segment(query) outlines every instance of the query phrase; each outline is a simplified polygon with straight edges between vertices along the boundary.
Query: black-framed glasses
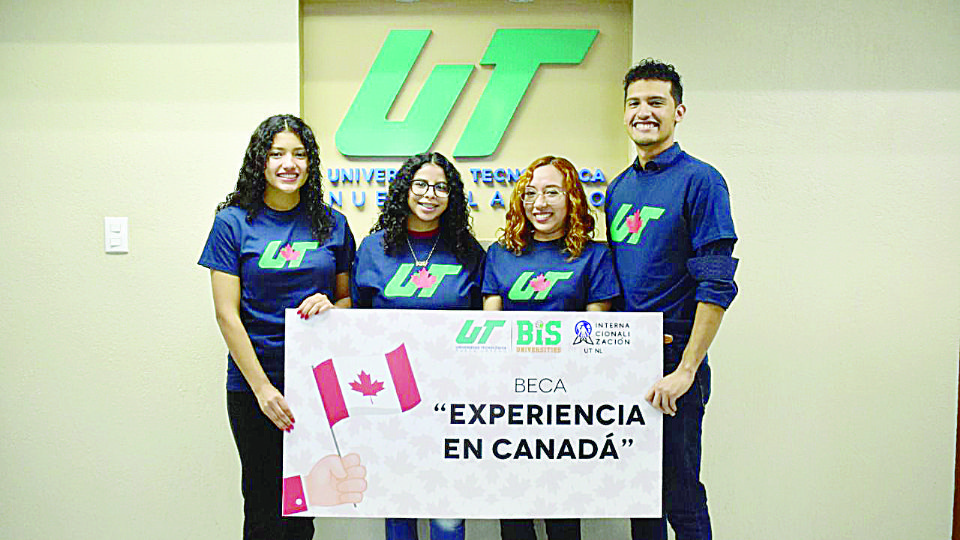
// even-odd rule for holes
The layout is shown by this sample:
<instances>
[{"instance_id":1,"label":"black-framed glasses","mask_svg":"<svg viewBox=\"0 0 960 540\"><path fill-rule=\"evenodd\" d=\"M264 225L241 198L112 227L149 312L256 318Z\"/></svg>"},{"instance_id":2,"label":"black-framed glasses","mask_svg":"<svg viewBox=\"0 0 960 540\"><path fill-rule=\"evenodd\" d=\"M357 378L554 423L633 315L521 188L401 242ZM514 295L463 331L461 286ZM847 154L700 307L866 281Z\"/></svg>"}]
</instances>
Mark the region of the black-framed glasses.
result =
<instances>
[{"instance_id":1,"label":"black-framed glasses","mask_svg":"<svg viewBox=\"0 0 960 540\"><path fill-rule=\"evenodd\" d=\"M444 182L439 182L435 184L430 184L423 180L414 180L410 186L410 191L417 196L424 196L432 188L436 197L441 198L445 198L449 196L450 188L448 184Z\"/></svg>"},{"instance_id":2,"label":"black-framed glasses","mask_svg":"<svg viewBox=\"0 0 960 540\"><path fill-rule=\"evenodd\" d=\"M561 202L565 196L565 191L555 188L548 188L541 192L534 189L528 189L521 193L521 201L525 204L529 205L532 204L542 195L547 204L555 204Z\"/></svg>"}]
</instances>

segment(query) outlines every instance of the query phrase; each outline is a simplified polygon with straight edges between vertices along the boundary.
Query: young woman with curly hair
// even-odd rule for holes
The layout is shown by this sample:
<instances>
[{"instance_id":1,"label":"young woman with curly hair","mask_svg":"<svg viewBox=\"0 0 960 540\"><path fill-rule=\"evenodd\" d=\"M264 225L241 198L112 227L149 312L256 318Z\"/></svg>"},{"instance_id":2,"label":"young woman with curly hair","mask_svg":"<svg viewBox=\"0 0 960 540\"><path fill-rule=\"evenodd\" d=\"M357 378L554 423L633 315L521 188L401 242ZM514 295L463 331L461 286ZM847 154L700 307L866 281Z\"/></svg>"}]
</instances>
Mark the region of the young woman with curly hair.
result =
<instances>
[{"instance_id":1,"label":"young woman with curly hair","mask_svg":"<svg viewBox=\"0 0 960 540\"><path fill-rule=\"evenodd\" d=\"M355 253L355 239L343 215L322 202L320 154L313 132L302 120L289 114L267 118L252 134L235 189L220 206L198 264L210 269L217 323L229 350L227 373L227 409L241 463L244 506L244 539L311 539L314 531L312 519L280 518L282 451L282 432L294 429L294 415L284 398L284 309L296 307L304 319L332 307L350 307L350 271Z\"/></svg>"},{"instance_id":2,"label":"young woman with curly hair","mask_svg":"<svg viewBox=\"0 0 960 540\"><path fill-rule=\"evenodd\" d=\"M620 292L615 276L611 256L606 246L591 240L595 226L576 168L563 157L546 156L536 160L528 166L513 189L502 235L497 243L491 246L487 252L482 290L484 297L484 310L553 311L607 311ZM506 540L537 540L532 519L501 520L501 539ZM546 530L550 540L580 539L580 519L546 519Z\"/></svg>"},{"instance_id":3,"label":"young woman with curly hair","mask_svg":"<svg viewBox=\"0 0 960 540\"><path fill-rule=\"evenodd\" d=\"M480 309L482 305L481 288L484 253L471 231L468 204L460 174L444 156L438 153L422 153L407 159L400 168L394 181L390 186L387 200L371 233L359 246L352 282L353 307L388 309ZM462 519L430 519L432 540L460 540L464 538L464 523ZM388 518L386 522L386 540L406 540L418 538L416 519Z\"/></svg>"}]
</instances>

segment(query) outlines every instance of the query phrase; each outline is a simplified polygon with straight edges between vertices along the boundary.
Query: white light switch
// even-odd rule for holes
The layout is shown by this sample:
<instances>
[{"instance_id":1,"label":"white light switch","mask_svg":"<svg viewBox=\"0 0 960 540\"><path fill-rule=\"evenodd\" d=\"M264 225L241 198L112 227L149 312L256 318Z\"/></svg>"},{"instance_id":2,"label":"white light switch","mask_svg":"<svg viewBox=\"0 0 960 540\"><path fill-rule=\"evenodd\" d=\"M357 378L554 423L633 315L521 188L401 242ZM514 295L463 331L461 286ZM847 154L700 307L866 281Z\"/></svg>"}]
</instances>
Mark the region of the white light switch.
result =
<instances>
[{"instance_id":1,"label":"white light switch","mask_svg":"<svg viewBox=\"0 0 960 540\"><path fill-rule=\"evenodd\" d=\"M128 253L128 217L105 217L105 253Z\"/></svg>"}]
</instances>

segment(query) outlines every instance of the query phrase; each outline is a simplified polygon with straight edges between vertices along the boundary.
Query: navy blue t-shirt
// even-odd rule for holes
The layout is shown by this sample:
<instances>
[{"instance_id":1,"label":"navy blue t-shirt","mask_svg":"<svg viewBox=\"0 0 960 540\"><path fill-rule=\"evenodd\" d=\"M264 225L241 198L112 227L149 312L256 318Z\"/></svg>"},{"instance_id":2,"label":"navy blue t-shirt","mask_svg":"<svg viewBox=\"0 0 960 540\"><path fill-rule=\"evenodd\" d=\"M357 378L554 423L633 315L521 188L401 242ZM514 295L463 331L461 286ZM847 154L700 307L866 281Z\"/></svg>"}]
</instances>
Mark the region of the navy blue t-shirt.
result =
<instances>
[{"instance_id":1,"label":"navy blue t-shirt","mask_svg":"<svg viewBox=\"0 0 960 540\"><path fill-rule=\"evenodd\" d=\"M321 292L333 301L337 274L350 272L355 253L355 239L344 216L333 208L334 227L326 240L321 244L312 235L308 216L298 207L288 211L278 211L265 207L249 224L246 220L247 211L238 207L227 207L217 214L198 264L205 267L239 277L241 286L240 317L266 375L275 386L282 389L284 358L284 309L297 307L306 297ZM250 391L248 384L228 354L227 389L231 391Z\"/></svg>"},{"instance_id":2,"label":"navy blue t-shirt","mask_svg":"<svg viewBox=\"0 0 960 540\"><path fill-rule=\"evenodd\" d=\"M569 256L562 252L564 245L563 239L542 242L534 240L520 256L516 255L498 243L492 244L487 253L482 291L484 295L497 295L501 297L504 311L585 311L587 304L614 299L620 292L615 276L610 252L605 245L592 241L588 242L580 256L572 261L567 260Z\"/></svg>"},{"instance_id":3,"label":"navy blue t-shirt","mask_svg":"<svg viewBox=\"0 0 960 540\"><path fill-rule=\"evenodd\" d=\"M383 242L385 231L377 231L364 239L359 247L351 284L354 307L361 308L396 309L481 309L482 299L480 290L483 273L483 250L476 241L473 260L465 263L459 262L444 240L438 238L438 234L422 237L411 235L410 244L420 262L425 260L436 241L436 247L426 267L417 267L407 245L396 255L386 254Z\"/></svg>"},{"instance_id":4,"label":"navy blue t-shirt","mask_svg":"<svg viewBox=\"0 0 960 540\"><path fill-rule=\"evenodd\" d=\"M687 263L700 250L712 242L736 240L726 183L718 171L711 166L688 155L676 144L657 156L642 169L637 160L610 183L605 200L607 235L618 277L623 290L623 297L616 307L626 311L663 312L665 332L683 337L690 333L696 308L698 283L689 273ZM727 290L736 291L731 276Z\"/></svg>"}]
</instances>

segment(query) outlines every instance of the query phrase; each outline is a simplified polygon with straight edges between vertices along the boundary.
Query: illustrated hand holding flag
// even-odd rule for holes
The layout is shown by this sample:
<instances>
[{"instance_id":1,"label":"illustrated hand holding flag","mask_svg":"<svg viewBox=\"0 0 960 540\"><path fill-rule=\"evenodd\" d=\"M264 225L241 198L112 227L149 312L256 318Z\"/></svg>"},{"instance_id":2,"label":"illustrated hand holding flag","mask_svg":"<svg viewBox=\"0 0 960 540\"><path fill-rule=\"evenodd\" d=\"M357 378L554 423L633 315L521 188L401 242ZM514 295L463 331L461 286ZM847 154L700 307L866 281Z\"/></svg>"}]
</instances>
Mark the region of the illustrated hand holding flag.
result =
<instances>
[{"instance_id":1,"label":"illustrated hand holding flag","mask_svg":"<svg viewBox=\"0 0 960 540\"><path fill-rule=\"evenodd\" d=\"M382 356L363 356L329 359L314 367L313 373L332 433L334 424L352 415L377 414L391 414L405 412L419 404L421 400L404 344ZM326 506L360 502L367 485L365 480L366 470L360 463L360 458L357 454L342 455L334 433L333 440L338 453L319 460L306 478L306 487L301 476L284 478L282 491L283 515L291 515L308 510L308 504Z\"/></svg>"},{"instance_id":2,"label":"illustrated hand holding flag","mask_svg":"<svg viewBox=\"0 0 960 540\"><path fill-rule=\"evenodd\" d=\"M297 476L284 477L282 485L282 515L293 515L308 510L308 499L310 506L332 506L351 503L355 505L363 500L363 494L367 487L365 478L366 470L357 454L348 454L347 456L329 455L322 458L314 464L306 476Z\"/></svg>"}]
</instances>

